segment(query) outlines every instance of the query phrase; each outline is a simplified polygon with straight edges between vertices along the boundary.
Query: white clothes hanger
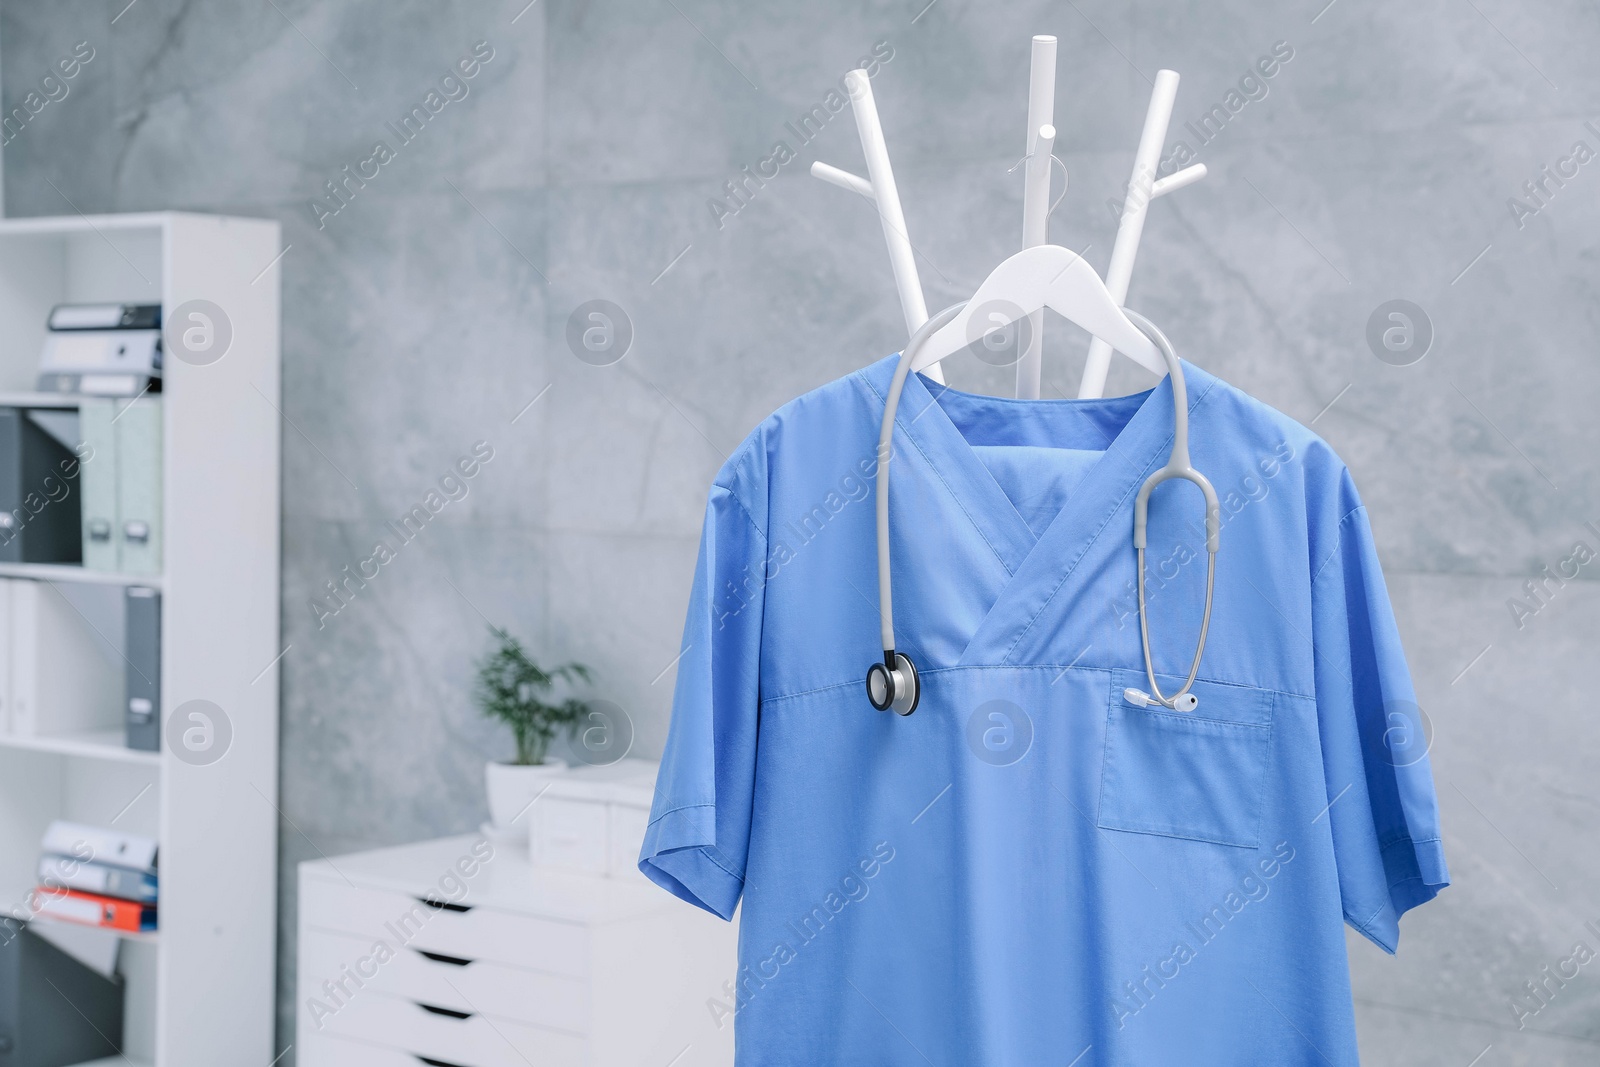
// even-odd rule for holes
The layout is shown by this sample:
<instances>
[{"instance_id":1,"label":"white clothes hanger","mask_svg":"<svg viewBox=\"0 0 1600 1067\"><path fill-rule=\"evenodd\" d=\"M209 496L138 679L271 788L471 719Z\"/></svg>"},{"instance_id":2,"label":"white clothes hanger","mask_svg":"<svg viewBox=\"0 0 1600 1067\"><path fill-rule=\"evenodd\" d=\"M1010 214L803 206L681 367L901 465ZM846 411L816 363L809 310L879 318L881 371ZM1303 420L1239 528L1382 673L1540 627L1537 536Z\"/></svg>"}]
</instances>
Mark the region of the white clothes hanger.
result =
<instances>
[{"instance_id":1,"label":"white clothes hanger","mask_svg":"<svg viewBox=\"0 0 1600 1067\"><path fill-rule=\"evenodd\" d=\"M1009 257L990 274L958 314L932 334L916 353L909 370L916 371L956 353L984 336L1045 308L1050 308L1158 375L1167 374L1167 363L1155 343L1127 317L1093 268L1077 253L1060 246L1044 244L1027 248Z\"/></svg>"}]
</instances>

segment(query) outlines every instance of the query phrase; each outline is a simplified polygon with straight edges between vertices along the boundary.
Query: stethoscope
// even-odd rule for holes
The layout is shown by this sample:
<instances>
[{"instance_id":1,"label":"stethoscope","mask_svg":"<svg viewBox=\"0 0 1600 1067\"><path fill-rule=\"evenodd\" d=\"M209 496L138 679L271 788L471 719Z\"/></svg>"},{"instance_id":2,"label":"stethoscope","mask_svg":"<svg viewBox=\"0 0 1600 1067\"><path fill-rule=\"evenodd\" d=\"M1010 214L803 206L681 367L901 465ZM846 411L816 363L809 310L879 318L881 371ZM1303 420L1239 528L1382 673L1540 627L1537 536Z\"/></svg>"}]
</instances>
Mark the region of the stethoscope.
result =
<instances>
[{"instance_id":1,"label":"stethoscope","mask_svg":"<svg viewBox=\"0 0 1600 1067\"><path fill-rule=\"evenodd\" d=\"M1165 360L1172 385L1174 409L1174 439L1166 464L1145 480L1135 499L1133 541L1136 553L1138 619L1149 691L1127 688L1123 697L1140 708L1155 705L1182 712L1194 711L1199 699L1190 691L1196 679L1207 638L1212 608L1216 557L1221 521L1218 500L1210 482L1191 465L1188 447L1186 384L1182 366L1168 338L1144 316L1125 307L1122 312L1156 345ZM1145 560L1149 496L1156 486L1171 478L1185 479L1199 487L1205 499L1207 565L1205 602L1196 650L1185 684L1170 696L1162 693L1154 673L1146 607ZM942 310L915 332L900 357L886 400L879 441L876 489L876 525L880 623L884 658L870 667L865 681L869 700L880 711L891 709L903 717L914 713L920 701L920 681L913 661L895 648L889 540L889 468L896 411L915 356L929 337L961 311L964 301Z\"/></svg>"}]
</instances>

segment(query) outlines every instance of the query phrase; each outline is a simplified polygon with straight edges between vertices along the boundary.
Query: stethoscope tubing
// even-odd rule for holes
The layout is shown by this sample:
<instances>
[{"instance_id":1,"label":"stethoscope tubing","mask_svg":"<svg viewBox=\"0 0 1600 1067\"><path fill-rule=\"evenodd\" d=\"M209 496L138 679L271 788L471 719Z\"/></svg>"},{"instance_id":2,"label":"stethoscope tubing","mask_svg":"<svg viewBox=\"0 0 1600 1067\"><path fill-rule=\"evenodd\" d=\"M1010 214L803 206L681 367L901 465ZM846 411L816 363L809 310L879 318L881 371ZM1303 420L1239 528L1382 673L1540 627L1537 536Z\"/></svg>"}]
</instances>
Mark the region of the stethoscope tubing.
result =
<instances>
[{"instance_id":1,"label":"stethoscope tubing","mask_svg":"<svg viewBox=\"0 0 1600 1067\"><path fill-rule=\"evenodd\" d=\"M966 305L964 301L949 306L933 316L912 335L901 355L886 398L878 445L876 487L876 523L881 637L887 667L893 668L894 635L892 585L890 569L889 504L889 467L892 456L892 437L898 407L914 358L931 335L950 321Z\"/></svg>"},{"instance_id":2,"label":"stethoscope tubing","mask_svg":"<svg viewBox=\"0 0 1600 1067\"><path fill-rule=\"evenodd\" d=\"M1167 365L1174 403L1174 439L1166 464L1148 477L1136 495L1133 533L1137 571L1137 600L1141 642L1151 701L1176 711L1178 702L1189 693L1197 677L1208 635L1213 605L1216 554L1220 535L1220 508L1214 489L1204 475L1192 467L1188 447L1188 411L1186 383L1181 363L1164 333L1140 313L1124 307L1123 312L1157 347ZM1145 568L1149 495L1157 485L1173 477L1188 480L1200 488L1206 501L1207 569L1205 603L1196 649L1185 684L1173 694L1163 694L1156 679L1148 627ZM876 526L880 622L883 655L881 674L883 703L872 700L882 711L894 701L896 685L910 685L909 701L902 699L895 708L908 715L920 698L917 674L909 658L896 651L892 588L889 521L889 476L893 434L899 403L915 357L929 337L959 314L966 302L957 303L938 312L913 334L901 354L887 394L877 451ZM875 664L868 678L869 697L873 694L873 674L881 669Z\"/></svg>"}]
</instances>

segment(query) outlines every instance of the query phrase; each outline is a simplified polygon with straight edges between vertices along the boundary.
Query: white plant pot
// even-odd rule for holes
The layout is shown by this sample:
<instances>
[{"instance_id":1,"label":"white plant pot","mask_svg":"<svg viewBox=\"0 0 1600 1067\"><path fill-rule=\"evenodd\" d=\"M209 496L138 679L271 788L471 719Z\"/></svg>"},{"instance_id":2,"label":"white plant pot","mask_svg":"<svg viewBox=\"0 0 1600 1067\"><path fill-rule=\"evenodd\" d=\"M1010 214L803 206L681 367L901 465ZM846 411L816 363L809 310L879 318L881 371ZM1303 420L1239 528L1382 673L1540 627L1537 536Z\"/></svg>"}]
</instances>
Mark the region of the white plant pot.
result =
<instances>
[{"instance_id":1,"label":"white plant pot","mask_svg":"<svg viewBox=\"0 0 1600 1067\"><path fill-rule=\"evenodd\" d=\"M548 759L545 763L536 765L519 765L497 762L486 763L485 779L490 818L490 829L505 841L525 842L528 834L528 809L552 778L567 774L568 766L564 760Z\"/></svg>"}]
</instances>

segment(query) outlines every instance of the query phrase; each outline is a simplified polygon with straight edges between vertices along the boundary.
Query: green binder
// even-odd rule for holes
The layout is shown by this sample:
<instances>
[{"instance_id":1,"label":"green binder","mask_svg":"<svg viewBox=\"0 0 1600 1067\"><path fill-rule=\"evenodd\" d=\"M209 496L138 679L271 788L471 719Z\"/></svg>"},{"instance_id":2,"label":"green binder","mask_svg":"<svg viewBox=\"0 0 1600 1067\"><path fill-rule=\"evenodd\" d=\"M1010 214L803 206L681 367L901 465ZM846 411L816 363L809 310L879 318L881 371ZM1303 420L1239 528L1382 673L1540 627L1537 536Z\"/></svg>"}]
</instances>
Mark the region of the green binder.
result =
<instances>
[{"instance_id":1,"label":"green binder","mask_svg":"<svg viewBox=\"0 0 1600 1067\"><path fill-rule=\"evenodd\" d=\"M84 396L80 408L80 435L90 451L81 467L84 567L133 574L160 574L162 565L162 411L160 398L146 397L128 400Z\"/></svg>"},{"instance_id":2,"label":"green binder","mask_svg":"<svg viewBox=\"0 0 1600 1067\"><path fill-rule=\"evenodd\" d=\"M159 398L144 397L118 403L121 410L114 424L117 465L119 522L117 532L120 570L124 573L159 574L162 568L162 406Z\"/></svg>"},{"instance_id":3,"label":"green binder","mask_svg":"<svg viewBox=\"0 0 1600 1067\"><path fill-rule=\"evenodd\" d=\"M116 532L118 525L116 455L113 420L118 410L117 401L111 398L84 397L79 408L79 434L86 447L80 469L79 482L83 528L82 562L85 568L106 571L118 571Z\"/></svg>"}]
</instances>

